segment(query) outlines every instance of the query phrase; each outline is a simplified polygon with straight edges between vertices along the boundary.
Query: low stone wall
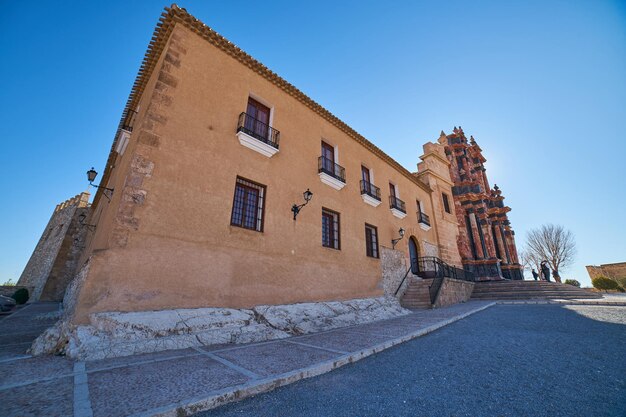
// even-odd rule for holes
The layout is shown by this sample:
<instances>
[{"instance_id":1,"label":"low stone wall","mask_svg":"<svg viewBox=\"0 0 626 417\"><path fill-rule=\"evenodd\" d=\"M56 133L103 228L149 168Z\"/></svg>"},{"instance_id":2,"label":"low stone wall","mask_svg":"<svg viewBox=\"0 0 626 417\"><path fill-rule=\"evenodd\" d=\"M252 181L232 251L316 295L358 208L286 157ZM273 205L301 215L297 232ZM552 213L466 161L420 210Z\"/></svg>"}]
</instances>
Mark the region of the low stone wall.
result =
<instances>
[{"instance_id":1,"label":"low stone wall","mask_svg":"<svg viewBox=\"0 0 626 417\"><path fill-rule=\"evenodd\" d=\"M33 289L32 287L18 286L6 286L2 285L4 286L0 286L0 295L8 297L11 297L15 292L16 291L21 288L25 288L29 291L29 295L32 294Z\"/></svg>"},{"instance_id":2,"label":"low stone wall","mask_svg":"<svg viewBox=\"0 0 626 417\"><path fill-rule=\"evenodd\" d=\"M447 278L444 278L442 285L434 305L435 308L443 307L463 302L469 300L472 294L474 286L474 283L465 281Z\"/></svg>"},{"instance_id":3,"label":"low stone wall","mask_svg":"<svg viewBox=\"0 0 626 417\"><path fill-rule=\"evenodd\" d=\"M251 309L204 308L120 313L122 312L96 313L90 315L90 325L75 326L66 318L44 332L33 344L30 351L33 355L48 354L63 354L75 359L90 360L177 349L229 343L245 343L277 339L391 318L408 314L393 296L342 301L268 306L258 306Z\"/></svg>"}]
</instances>

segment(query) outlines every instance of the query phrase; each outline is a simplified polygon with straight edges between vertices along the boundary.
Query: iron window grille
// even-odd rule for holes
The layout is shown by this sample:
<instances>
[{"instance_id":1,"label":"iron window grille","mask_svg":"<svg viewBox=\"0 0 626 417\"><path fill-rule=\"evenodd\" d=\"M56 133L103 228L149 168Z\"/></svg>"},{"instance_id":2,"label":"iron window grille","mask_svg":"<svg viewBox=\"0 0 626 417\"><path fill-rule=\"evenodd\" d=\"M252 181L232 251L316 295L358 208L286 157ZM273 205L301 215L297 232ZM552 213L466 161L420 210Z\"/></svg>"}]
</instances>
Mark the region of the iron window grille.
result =
<instances>
[{"instance_id":1,"label":"iron window grille","mask_svg":"<svg viewBox=\"0 0 626 417\"><path fill-rule=\"evenodd\" d=\"M330 248L340 250L340 214L334 211L324 208L322 210L322 246Z\"/></svg>"},{"instance_id":2,"label":"iron window grille","mask_svg":"<svg viewBox=\"0 0 626 417\"><path fill-rule=\"evenodd\" d=\"M377 229L376 227L365 223L366 254L368 257L379 258L378 242Z\"/></svg>"},{"instance_id":3,"label":"iron window grille","mask_svg":"<svg viewBox=\"0 0 626 417\"><path fill-rule=\"evenodd\" d=\"M233 205L231 217L231 225L261 232L263 231L264 205L264 201L266 188L265 186L243 178L237 177L235 189Z\"/></svg>"}]
</instances>

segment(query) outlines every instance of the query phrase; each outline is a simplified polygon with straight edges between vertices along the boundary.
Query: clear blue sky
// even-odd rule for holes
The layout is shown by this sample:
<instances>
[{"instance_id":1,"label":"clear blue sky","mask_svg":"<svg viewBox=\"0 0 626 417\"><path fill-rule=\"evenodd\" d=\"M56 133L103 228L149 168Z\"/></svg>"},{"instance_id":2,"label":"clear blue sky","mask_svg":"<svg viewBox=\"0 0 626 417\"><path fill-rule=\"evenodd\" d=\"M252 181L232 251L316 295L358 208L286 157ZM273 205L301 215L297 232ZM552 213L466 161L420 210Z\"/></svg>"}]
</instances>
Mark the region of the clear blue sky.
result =
<instances>
[{"instance_id":1,"label":"clear blue sky","mask_svg":"<svg viewBox=\"0 0 626 417\"><path fill-rule=\"evenodd\" d=\"M306 93L413 171L424 142L436 139L442 129L449 133L456 124L475 137L485 153L490 181L502 187L520 248L528 229L551 221L574 231L578 247L577 263L563 275L590 283L583 265L626 261L626 133L626 52L626 2L596 0L592 1L462 1L248 2L186 1L180 5ZM2 1L0 16L0 81L0 136L3 140L0 155L0 282L18 278L57 203L86 189L85 171L93 165L101 173L121 114L155 25L165 3L150 1L65 2L28 2Z\"/></svg>"}]
</instances>

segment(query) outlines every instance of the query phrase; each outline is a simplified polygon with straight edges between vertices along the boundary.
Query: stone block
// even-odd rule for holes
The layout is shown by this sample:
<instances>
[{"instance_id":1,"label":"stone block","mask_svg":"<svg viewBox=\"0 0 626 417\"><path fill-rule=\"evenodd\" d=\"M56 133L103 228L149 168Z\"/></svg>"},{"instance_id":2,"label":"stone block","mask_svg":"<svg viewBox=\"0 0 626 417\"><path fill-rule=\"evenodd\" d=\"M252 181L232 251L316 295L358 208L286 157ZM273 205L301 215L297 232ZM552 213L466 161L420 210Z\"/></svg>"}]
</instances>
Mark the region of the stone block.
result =
<instances>
[{"instance_id":1,"label":"stone block","mask_svg":"<svg viewBox=\"0 0 626 417\"><path fill-rule=\"evenodd\" d=\"M32 344L31 352L36 355L46 353L60 353L72 358L94 360L176 349L234 343L247 343L277 339L392 318L409 314L408 310L403 309L393 297L374 298L314 303L303 303L290 305L260 306L251 309L207 308L135 312L124 313L120 312L95 313L90 315L90 324L74 326L65 318L49 329Z\"/></svg>"}]
</instances>

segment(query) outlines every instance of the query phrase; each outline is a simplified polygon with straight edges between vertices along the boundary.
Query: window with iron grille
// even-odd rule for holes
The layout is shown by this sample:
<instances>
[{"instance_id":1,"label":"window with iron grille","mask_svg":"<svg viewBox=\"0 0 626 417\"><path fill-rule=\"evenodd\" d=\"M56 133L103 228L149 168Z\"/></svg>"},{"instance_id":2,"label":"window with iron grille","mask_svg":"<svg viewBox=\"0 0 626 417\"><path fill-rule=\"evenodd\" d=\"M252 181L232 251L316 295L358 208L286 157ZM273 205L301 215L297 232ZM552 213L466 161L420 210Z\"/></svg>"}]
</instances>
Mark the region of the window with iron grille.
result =
<instances>
[{"instance_id":1,"label":"window with iron grille","mask_svg":"<svg viewBox=\"0 0 626 417\"><path fill-rule=\"evenodd\" d=\"M265 186L237 176L231 219L231 225L261 232L263 231L264 200L266 187Z\"/></svg>"},{"instance_id":2,"label":"window with iron grille","mask_svg":"<svg viewBox=\"0 0 626 417\"><path fill-rule=\"evenodd\" d=\"M444 206L444 209L446 213L451 213L449 202L448 195L444 193L442 193L442 197Z\"/></svg>"},{"instance_id":3,"label":"window with iron grille","mask_svg":"<svg viewBox=\"0 0 626 417\"><path fill-rule=\"evenodd\" d=\"M366 254L368 257L379 258L378 245L377 228L374 226L365 223Z\"/></svg>"},{"instance_id":4,"label":"window with iron grille","mask_svg":"<svg viewBox=\"0 0 626 417\"><path fill-rule=\"evenodd\" d=\"M325 208L322 208L322 246L340 250L340 218L339 213L333 211Z\"/></svg>"}]
</instances>

